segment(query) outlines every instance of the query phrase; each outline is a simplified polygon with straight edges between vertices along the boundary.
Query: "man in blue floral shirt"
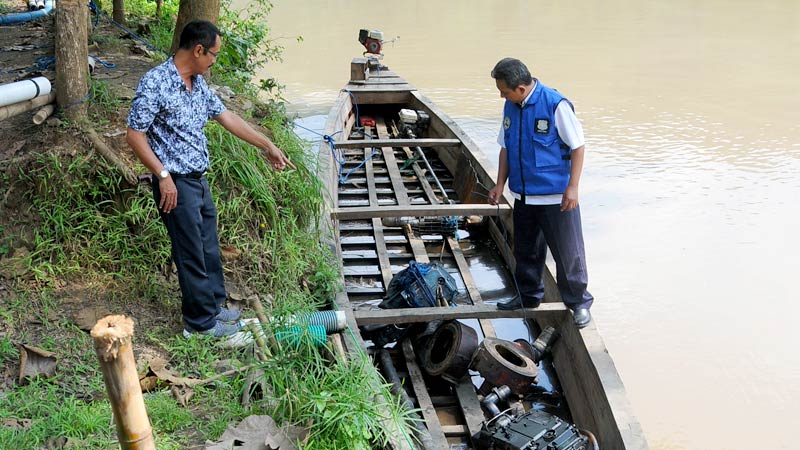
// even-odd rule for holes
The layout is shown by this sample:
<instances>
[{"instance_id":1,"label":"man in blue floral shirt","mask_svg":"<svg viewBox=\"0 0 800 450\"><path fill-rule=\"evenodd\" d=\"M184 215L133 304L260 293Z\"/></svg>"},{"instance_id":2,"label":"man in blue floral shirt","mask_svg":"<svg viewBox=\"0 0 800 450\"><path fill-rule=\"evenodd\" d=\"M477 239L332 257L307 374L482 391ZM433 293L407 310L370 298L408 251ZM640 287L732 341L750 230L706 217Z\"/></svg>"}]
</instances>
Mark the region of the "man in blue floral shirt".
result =
<instances>
[{"instance_id":1,"label":"man in blue floral shirt","mask_svg":"<svg viewBox=\"0 0 800 450\"><path fill-rule=\"evenodd\" d=\"M206 138L203 129L208 119L213 119L237 137L263 150L273 169L280 170L293 166L283 152L261 133L257 132L238 116L227 110L218 97L210 90L202 76L215 62L221 46L220 33L216 26L206 21L193 21L186 25L181 34L178 51L165 62L146 73L141 79L128 116L127 141L140 161L155 175L153 182L154 197L172 244L172 256L177 269L182 295L182 314L185 325L183 335L188 337L196 333L235 340L241 324L238 312L220 307L227 297L225 288L217 232L217 212L204 175L210 164Z\"/></svg>"}]
</instances>

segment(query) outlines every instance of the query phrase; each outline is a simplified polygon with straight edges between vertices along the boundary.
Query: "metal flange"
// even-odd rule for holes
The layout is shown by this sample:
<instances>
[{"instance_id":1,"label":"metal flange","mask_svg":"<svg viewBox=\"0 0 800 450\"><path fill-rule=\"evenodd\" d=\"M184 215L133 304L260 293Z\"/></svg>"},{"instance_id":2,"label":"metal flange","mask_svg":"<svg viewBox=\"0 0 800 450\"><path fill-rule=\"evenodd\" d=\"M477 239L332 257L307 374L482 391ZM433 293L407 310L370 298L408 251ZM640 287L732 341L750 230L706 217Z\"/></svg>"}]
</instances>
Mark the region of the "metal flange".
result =
<instances>
[{"instance_id":1,"label":"metal flange","mask_svg":"<svg viewBox=\"0 0 800 450\"><path fill-rule=\"evenodd\" d=\"M476 331L472 328L458 321L449 321L443 323L430 337L423 349L421 357L421 366L430 376L442 376L449 381L457 381L466 376L470 362L478 346L478 339Z\"/></svg>"},{"instance_id":2,"label":"metal flange","mask_svg":"<svg viewBox=\"0 0 800 450\"><path fill-rule=\"evenodd\" d=\"M496 338L486 337L475 352L471 366L474 370L478 371L487 383L491 386L508 386L514 394L522 395L529 390L531 384L537 382L538 369L537 365L516 343ZM485 390L483 385L480 390Z\"/></svg>"}]
</instances>

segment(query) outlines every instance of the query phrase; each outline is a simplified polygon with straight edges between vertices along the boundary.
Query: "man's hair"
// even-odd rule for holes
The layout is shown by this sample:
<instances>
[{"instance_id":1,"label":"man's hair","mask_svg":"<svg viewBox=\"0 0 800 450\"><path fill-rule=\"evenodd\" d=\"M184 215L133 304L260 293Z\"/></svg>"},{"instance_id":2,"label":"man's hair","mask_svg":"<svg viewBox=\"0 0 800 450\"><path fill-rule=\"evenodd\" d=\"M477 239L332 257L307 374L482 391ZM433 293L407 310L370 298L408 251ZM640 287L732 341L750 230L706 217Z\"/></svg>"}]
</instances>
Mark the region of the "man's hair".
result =
<instances>
[{"instance_id":1,"label":"man's hair","mask_svg":"<svg viewBox=\"0 0 800 450\"><path fill-rule=\"evenodd\" d=\"M217 27L212 22L201 20L194 20L185 25L180 35L179 44L180 49L190 50L200 43L206 51L216 44L216 40L220 33Z\"/></svg>"},{"instance_id":2,"label":"man's hair","mask_svg":"<svg viewBox=\"0 0 800 450\"><path fill-rule=\"evenodd\" d=\"M494 79L499 80L504 82L506 86L513 89L521 85L529 85L533 80L531 74L526 66L520 60L513 58L504 58L498 62L492 70L491 75Z\"/></svg>"}]
</instances>

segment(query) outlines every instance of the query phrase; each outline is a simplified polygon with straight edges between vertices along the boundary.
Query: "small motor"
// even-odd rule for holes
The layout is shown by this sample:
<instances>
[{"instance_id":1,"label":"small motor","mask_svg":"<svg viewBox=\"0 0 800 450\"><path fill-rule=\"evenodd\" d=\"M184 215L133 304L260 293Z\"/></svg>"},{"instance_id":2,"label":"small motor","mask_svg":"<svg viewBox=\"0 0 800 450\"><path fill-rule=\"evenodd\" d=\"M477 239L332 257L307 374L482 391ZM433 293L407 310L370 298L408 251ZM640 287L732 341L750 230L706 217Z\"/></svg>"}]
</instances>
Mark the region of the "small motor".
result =
<instances>
[{"instance_id":1,"label":"small motor","mask_svg":"<svg viewBox=\"0 0 800 450\"><path fill-rule=\"evenodd\" d=\"M409 109L401 109L399 113L400 125L400 131L409 138L416 138L420 137L430 124L430 117L426 111Z\"/></svg>"},{"instance_id":2,"label":"small motor","mask_svg":"<svg viewBox=\"0 0 800 450\"><path fill-rule=\"evenodd\" d=\"M381 53L384 35L382 31L376 30L361 29L359 33L359 41L366 49L365 55L367 53L376 55L380 55Z\"/></svg>"}]
</instances>

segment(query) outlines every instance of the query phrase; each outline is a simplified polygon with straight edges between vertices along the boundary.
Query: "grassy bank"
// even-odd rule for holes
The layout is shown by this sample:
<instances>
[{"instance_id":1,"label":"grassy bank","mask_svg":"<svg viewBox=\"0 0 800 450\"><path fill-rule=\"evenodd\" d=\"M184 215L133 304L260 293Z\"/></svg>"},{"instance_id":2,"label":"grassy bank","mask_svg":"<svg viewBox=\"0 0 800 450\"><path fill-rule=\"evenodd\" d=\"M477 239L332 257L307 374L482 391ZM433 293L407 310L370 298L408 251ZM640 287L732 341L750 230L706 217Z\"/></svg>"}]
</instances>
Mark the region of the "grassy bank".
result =
<instances>
[{"instance_id":1,"label":"grassy bank","mask_svg":"<svg viewBox=\"0 0 800 450\"><path fill-rule=\"evenodd\" d=\"M0 363L4 376L0 391L0 442L3 448L56 448L67 443L85 449L116 448L116 434L91 339L84 329L86 314L125 313L136 321L134 344L137 357L160 355L176 375L201 379L216 375L222 366L235 368L256 363L252 351L223 349L206 340L181 337L180 294L170 259L169 242L146 183L130 187L115 168L96 155L65 124L57 132L60 144L8 163L0 175L10 194L2 198L0 257ZM208 176L218 209L220 238L228 287L242 297L258 296L273 321L265 327L268 335L285 326L293 313L310 311L331 302L339 277L333 255L319 240L318 215L323 199L322 186L313 174L315 160L286 119L274 79L259 87L248 84L256 65L280 58L280 49L270 45L263 15L241 19L229 10L222 15L223 49L212 80L257 103L252 110L242 111L269 131L274 142L288 154L298 170L273 173L258 150L236 139L212 121L206 128L213 168ZM348 361L304 335L297 343L275 342L268 362L258 362L257 393L245 372L194 388L185 404L165 385L144 395L159 449L185 449L219 437L227 426L253 414L269 414L278 422L310 426L311 434L304 449L363 449L379 447L386 441L384 420L406 423L408 418L373 371L367 355ZM136 23L149 23L150 32L143 36L164 50L170 43L177 2L165 2L162 18L153 18L154 4L140 0L126 2L132 29ZM114 94L113 80L93 82L90 113L97 127L123 127L128 105ZM18 344L30 344L55 354L59 364L51 376L16 381L20 355ZM117 34L96 31L95 40L113 44ZM138 173L147 171L125 154ZM268 4L261 2L261 14L268 12ZM267 101L255 101L259 90Z\"/></svg>"}]
</instances>

